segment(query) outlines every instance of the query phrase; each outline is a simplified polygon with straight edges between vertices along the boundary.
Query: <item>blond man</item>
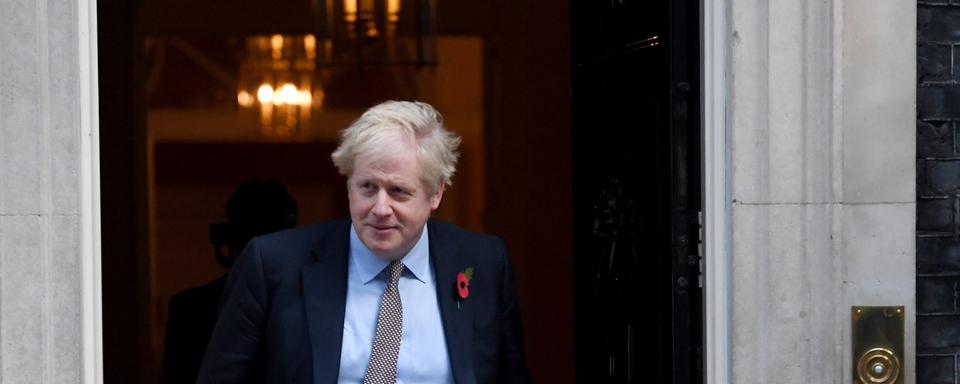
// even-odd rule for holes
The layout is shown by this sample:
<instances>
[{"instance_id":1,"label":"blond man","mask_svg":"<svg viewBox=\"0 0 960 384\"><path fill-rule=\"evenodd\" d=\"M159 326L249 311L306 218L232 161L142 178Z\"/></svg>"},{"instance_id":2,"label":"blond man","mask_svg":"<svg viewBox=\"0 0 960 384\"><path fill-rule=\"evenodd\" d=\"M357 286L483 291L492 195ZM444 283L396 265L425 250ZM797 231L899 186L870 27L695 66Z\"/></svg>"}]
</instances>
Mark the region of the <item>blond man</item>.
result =
<instances>
[{"instance_id":1,"label":"blond man","mask_svg":"<svg viewBox=\"0 0 960 384\"><path fill-rule=\"evenodd\" d=\"M444 127L440 114L427 103L392 101L372 107L344 131L341 144L332 154L333 163L346 178L351 217L256 238L248 245L229 276L219 318L200 373L199 383L269 382L274 383L522 383L530 381L524 358L520 318L511 267L503 242L495 237L467 232L450 224L431 219L455 173L460 139Z\"/></svg>"}]
</instances>

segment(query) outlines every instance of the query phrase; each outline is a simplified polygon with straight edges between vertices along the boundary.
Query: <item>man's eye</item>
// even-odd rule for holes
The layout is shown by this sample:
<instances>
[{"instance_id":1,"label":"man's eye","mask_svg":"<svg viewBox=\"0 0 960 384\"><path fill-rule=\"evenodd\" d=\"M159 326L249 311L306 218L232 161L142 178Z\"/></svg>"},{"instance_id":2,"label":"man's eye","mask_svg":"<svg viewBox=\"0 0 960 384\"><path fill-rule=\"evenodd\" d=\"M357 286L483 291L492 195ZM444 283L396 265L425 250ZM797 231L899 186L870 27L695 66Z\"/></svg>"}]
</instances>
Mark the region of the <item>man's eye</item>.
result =
<instances>
[{"instance_id":1,"label":"man's eye","mask_svg":"<svg viewBox=\"0 0 960 384\"><path fill-rule=\"evenodd\" d=\"M391 193L399 195L409 195L409 191L406 190L402 188L397 187L393 187L390 191Z\"/></svg>"}]
</instances>

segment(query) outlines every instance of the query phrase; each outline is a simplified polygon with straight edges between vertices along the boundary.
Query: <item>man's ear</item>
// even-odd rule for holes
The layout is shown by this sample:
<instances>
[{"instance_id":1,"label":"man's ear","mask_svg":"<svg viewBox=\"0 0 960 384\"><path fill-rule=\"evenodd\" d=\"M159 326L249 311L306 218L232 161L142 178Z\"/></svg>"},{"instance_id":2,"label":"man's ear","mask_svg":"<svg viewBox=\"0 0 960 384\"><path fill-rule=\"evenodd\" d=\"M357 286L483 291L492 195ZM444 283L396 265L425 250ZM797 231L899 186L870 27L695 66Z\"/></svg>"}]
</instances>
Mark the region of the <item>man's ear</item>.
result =
<instances>
[{"instance_id":1,"label":"man's ear","mask_svg":"<svg viewBox=\"0 0 960 384\"><path fill-rule=\"evenodd\" d=\"M441 181L436 191L430 198L431 205L431 209L434 210L438 208L441 201L443 193L445 189L445 183Z\"/></svg>"},{"instance_id":2,"label":"man's ear","mask_svg":"<svg viewBox=\"0 0 960 384\"><path fill-rule=\"evenodd\" d=\"M347 177L345 184L348 200L348 201L352 200L351 185L351 181L350 177Z\"/></svg>"}]
</instances>

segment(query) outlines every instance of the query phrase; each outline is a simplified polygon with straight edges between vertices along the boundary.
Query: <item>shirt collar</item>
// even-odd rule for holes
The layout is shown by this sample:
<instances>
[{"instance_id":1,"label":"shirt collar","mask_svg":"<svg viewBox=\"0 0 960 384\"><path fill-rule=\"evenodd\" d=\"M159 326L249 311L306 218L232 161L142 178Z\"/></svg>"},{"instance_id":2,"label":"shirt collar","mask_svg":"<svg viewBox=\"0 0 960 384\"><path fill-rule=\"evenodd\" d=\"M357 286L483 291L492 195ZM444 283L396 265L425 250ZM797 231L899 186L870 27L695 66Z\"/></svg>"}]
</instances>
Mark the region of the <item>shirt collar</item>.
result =
<instances>
[{"instance_id":1,"label":"shirt collar","mask_svg":"<svg viewBox=\"0 0 960 384\"><path fill-rule=\"evenodd\" d=\"M362 243L353 225L350 225L350 256L357 268L358 276L364 285L376 278L390 263L377 256ZM400 259L407 269L419 282L425 283L430 274L429 257L429 243L428 232L425 225L419 239L410 251Z\"/></svg>"}]
</instances>

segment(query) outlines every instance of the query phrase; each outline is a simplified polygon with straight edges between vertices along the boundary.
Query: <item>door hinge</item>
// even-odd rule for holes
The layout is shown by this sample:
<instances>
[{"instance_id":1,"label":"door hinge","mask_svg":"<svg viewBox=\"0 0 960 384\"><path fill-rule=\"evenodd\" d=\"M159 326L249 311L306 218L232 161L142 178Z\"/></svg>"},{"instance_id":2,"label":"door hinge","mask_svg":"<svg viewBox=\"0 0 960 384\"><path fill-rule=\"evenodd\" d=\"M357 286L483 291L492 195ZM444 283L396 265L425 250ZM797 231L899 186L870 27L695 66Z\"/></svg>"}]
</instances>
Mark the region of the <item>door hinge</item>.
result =
<instances>
[{"instance_id":1,"label":"door hinge","mask_svg":"<svg viewBox=\"0 0 960 384\"><path fill-rule=\"evenodd\" d=\"M698 210L697 215L697 239L696 243L697 247L698 271L698 288L704 288L704 241L703 212Z\"/></svg>"}]
</instances>

